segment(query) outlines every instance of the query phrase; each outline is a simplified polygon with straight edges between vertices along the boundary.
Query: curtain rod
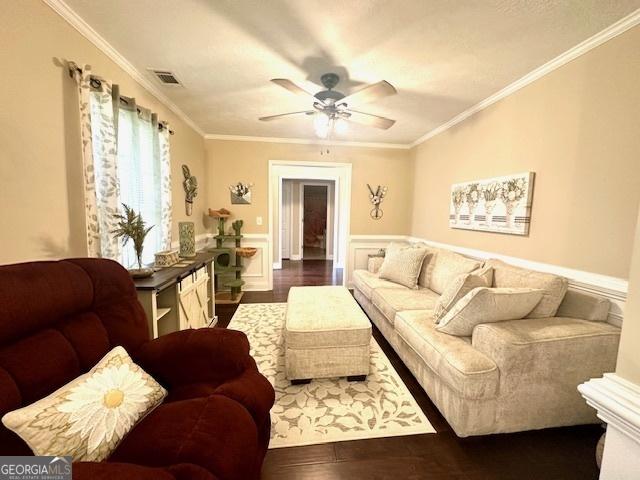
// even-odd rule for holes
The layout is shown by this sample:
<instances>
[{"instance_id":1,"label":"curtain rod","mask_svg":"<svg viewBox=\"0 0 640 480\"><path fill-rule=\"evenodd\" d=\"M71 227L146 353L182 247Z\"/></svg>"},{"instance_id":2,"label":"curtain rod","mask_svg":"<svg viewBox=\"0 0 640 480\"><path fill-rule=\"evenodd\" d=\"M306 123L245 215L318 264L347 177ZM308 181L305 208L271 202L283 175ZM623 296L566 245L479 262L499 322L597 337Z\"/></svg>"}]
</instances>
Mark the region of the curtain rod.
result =
<instances>
[{"instance_id":1,"label":"curtain rod","mask_svg":"<svg viewBox=\"0 0 640 480\"><path fill-rule=\"evenodd\" d=\"M82 68L79 67L76 63L72 61L68 61L67 64L69 75L71 78L75 78L75 74L82 74L83 72ZM167 127L167 123L158 121L158 127L161 132L166 127L170 135L174 135L175 131ZM140 112L140 109L137 110ZM98 79L95 80L99 81Z\"/></svg>"}]
</instances>

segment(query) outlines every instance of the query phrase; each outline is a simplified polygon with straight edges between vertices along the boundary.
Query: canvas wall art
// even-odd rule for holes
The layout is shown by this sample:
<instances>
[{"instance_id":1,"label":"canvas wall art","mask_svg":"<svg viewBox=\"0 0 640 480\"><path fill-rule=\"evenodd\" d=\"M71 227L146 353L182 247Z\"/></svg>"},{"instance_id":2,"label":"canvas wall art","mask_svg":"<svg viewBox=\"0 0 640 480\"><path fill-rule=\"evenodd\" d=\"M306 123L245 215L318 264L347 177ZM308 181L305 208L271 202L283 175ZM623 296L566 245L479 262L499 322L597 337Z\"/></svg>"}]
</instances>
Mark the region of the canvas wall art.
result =
<instances>
[{"instance_id":1,"label":"canvas wall art","mask_svg":"<svg viewBox=\"0 0 640 480\"><path fill-rule=\"evenodd\" d=\"M486 231L519 235L528 235L530 225L534 178L534 172L524 173L454 184L451 191L449 219L450 227L462 229Z\"/></svg>"}]
</instances>

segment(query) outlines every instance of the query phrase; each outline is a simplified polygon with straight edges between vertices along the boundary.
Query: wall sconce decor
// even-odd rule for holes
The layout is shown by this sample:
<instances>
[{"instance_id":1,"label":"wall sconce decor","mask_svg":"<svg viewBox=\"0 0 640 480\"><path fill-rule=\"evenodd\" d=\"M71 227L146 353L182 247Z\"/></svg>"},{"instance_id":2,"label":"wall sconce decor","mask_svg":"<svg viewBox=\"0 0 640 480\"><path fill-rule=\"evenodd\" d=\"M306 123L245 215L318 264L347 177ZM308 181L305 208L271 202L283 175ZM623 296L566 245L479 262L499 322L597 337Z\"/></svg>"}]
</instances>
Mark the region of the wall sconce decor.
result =
<instances>
[{"instance_id":1,"label":"wall sconce decor","mask_svg":"<svg viewBox=\"0 0 640 480\"><path fill-rule=\"evenodd\" d=\"M191 175L188 165L182 164L182 170L184 178L183 185L185 192L185 198L186 216L192 216L193 203L194 199L197 195L198 184L196 176Z\"/></svg>"},{"instance_id":2,"label":"wall sconce decor","mask_svg":"<svg viewBox=\"0 0 640 480\"><path fill-rule=\"evenodd\" d=\"M380 206L388 190L386 186L382 186L378 185L374 193L374 191L368 183L367 185L369 192L369 198L374 207L370 212L370 216L375 220L379 220L383 215L383 211Z\"/></svg>"},{"instance_id":3,"label":"wall sconce decor","mask_svg":"<svg viewBox=\"0 0 640 480\"><path fill-rule=\"evenodd\" d=\"M231 204L251 204L251 189L253 185L252 183L244 184L242 182L238 182L237 184L229 186L231 200Z\"/></svg>"}]
</instances>

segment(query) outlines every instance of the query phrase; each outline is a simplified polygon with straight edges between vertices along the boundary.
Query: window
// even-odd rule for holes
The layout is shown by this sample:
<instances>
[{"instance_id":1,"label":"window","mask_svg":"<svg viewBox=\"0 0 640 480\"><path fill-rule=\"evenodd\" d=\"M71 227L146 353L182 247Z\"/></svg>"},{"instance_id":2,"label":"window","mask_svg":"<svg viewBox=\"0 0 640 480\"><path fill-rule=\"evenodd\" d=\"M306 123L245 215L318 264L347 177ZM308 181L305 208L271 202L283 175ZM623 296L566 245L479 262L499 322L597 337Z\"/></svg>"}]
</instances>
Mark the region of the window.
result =
<instances>
[{"instance_id":1,"label":"window","mask_svg":"<svg viewBox=\"0 0 640 480\"><path fill-rule=\"evenodd\" d=\"M163 231L161 227L162 219L162 169L159 151L161 141L157 132L158 126L146 112L136 108L134 103L130 100L123 99L125 106L121 105L118 111L117 126L117 161L120 195L120 201L140 213L147 226L154 225L145 240L142 261L146 264L153 263L155 253L164 249ZM122 251L122 264L130 268L136 261L132 242L129 241Z\"/></svg>"}]
</instances>

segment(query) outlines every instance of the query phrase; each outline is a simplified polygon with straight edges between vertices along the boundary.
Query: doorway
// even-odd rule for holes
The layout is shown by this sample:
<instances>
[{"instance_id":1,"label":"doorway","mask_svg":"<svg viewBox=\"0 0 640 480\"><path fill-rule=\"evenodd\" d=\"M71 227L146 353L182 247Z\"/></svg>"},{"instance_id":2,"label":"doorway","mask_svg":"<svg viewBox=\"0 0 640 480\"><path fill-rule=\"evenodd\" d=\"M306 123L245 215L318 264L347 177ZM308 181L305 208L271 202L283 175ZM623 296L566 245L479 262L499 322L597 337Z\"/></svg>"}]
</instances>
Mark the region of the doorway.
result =
<instances>
[{"instance_id":1,"label":"doorway","mask_svg":"<svg viewBox=\"0 0 640 480\"><path fill-rule=\"evenodd\" d=\"M281 259L294 261L305 260L334 260L335 234L338 230L336 210L336 189L334 180L296 179L283 179L282 184L280 210L280 249Z\"/></svg>"},{"instance_id":2,"label":"doorway","mask_svg":"<svg viewBox=\"0 0 640 480\"><path fill-rule=\"evenodd\" d=\"M304 181L300 183L301 212L300 222L302 249L302 260L332 259L333 228L332 208L330 190L333 190L333 181L311 183Z\"/></svg>"},{"instance_id":3,"label":"doorway","mask_svg":"<svg viewBox=\"0 0 640 480\"><path fill-rule=\"evenodd\" d=\"M299 260L317 258L327 263L327 267L336 270L344 268L346 257L350 226L351 180L351 164L326 162L288 161L271 160L269 164L269 236L272 248L270 248L273 270L283 269L283 260L288 263ZM304 219L304 206L305 190L307 198L314 197L306 205L324 205L324 215L321 207L313 207L307 211L306 222L296 222L296 207L300 212L300 217ZM310 247L305 254L303 245ZM307 224L305 241L305 224Z\"/></svg>"}]
</instances>

